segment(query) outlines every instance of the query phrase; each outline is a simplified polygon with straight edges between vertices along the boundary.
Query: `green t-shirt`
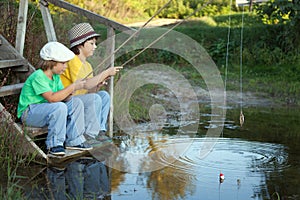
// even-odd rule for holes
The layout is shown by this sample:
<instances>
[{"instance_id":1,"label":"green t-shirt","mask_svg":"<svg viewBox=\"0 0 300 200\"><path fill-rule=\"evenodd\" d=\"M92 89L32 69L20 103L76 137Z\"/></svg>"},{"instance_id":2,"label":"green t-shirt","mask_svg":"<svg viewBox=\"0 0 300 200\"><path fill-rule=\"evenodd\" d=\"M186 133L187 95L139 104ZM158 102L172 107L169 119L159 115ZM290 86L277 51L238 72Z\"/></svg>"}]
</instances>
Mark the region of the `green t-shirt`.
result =
<instances>
[{"instance_id":1,"label":"green t-shirt","mask_svg":"<svg viewBox=\"0 0 300 200\"><path fill-rule=\"evenodd\" d=\"M31 74L25 82L20 95L19 100L17 114L18 118L22 117L22 113L26 110L29 105L34 104L38 104L48 102L42 95L43 93L51 91L56 92L63 89L64 87L60 79L60 75L55 74L54 76L53 74L53 80L50 80L46 75L41 69L38 69L38 70Z\"/></svg>"}]
</instances>

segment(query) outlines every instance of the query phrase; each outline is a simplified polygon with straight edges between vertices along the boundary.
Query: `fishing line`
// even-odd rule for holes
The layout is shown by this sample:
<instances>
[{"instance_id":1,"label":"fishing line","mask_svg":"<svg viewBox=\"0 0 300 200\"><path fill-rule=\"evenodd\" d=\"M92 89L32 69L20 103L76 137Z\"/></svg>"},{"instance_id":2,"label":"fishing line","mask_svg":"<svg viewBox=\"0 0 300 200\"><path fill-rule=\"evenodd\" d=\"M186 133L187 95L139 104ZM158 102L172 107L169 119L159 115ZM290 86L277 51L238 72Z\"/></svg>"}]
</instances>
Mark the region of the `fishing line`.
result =
<instances>
[{"instance_id":1,"label":"fishing line","mask_svg":"<svg viewBox=\"0 0 300 200\"><path fill-rule=\"evenodd\" d=\"M227 36L226 53L225 64L224 81L224 105L226 105L226 97L227 84L228 70L229 52L230 39L231 31L231 16L232 0L230 0L230 8L228 18L228 29ZM220 168L219 181L219 194L220 192L220 188L222 182L223 184L224 179L225 179L221 169ZM221 135L222 139L224 135L224 130L223 128ZM226 106L222 109L225 111L226 110Z\"/></svg>"},{"instance_id":2,"label":"fishing line","mask_svg":"<svg viewBox=\"0 0 300 200\"><path fill-rule=\"evenodd\" d=\"M243 72L243 37L244 21L244 5L242 5L243 10L242 15L242 21L241 30L240 53L240 126L242 127L244 122L243 107L243 76L242 78Z\"/></svg>"},{"instance_id":3,"label":"fishing line","mask_svg":"<svg viewBox=\"0 0 300 200\"><path fill-rule=\"evenodd\" d=\"M226 53L225 63L224 80L224 105L226 105L226 104L227 98L226 100L227 94L227 84L228 70L229 54L230 37L231 33L231 14L232 0L230 0L230 8L228 18L228 29L227 36ZM222 132L221 136L223 139L223 129ZM224 111L226 108L225 106Z\"/></svg>"},{"instance_id":4,"label":"fishing line","mask_svg":"<svg viewBox=\"0 0 300 200\"><path fill-rule=\"evenodd\" d=\"M242 127L244 122L243 105L243 81L242 77L243 71L243 39L244 21L244 5L242 5L242 20L240 38L240 79L240 83L239 87L240 91L240 117L239 115L240 126ZM226 59L225 67L224 82L224 86L225 88L224 93L225 91L224 98L224 104L226 101L226 93L227 85L228 69L229 51L230 40L231 30L231 10L232 0L230 2L230 11L228 21L229 21L228 28L227 40ZM223 133L222 131L222 135L223 137Z\"/></svg>"},{"instance_id":5,"label":"fishing line","mask_svg":"<svg viewBox=\"0 0 300 200\"><path fill-rule=\"evenodd\" d=\"M133 60L142 53L153 45L175 28L180 25L196 13L198 12L209 3L213 0L209 1L197 9L192 13L178 23L174 25L174 26L169 29L164 33L156 39L143 49L140 51L135 55L122 64L121 67L123 67L127 64Z\"/></svg>"},{"instance_id":6,"label":"fishing line","mask_svg":"<svg viewBox=\"0 0 300 200\"><path fill-rule=\"evenodd\" d=\"M145 23L135 32L124 42L108 56L87 75L86 76L83 80L89 77L95 70L99 68L109 59L117 52L129 41L141 31L146 25L152 21L152 19L156 16L165 8L169 5L172 0L169 0L165 5L158 10L156 12L149 20Z\"/></svg>"}]
</instances>

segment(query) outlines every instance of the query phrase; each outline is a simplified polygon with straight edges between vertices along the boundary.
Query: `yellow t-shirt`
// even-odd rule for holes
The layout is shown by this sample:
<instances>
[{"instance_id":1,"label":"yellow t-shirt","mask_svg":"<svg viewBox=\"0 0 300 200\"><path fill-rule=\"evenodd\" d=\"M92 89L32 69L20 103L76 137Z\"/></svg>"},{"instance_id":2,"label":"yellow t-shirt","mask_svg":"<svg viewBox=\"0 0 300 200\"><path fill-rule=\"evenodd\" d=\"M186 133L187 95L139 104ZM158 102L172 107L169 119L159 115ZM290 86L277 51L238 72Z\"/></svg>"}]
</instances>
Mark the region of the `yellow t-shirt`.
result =
<instances>
[{"instance_id":1,"label":"yellow t-shirt","mask_svg":"<svg viewBox=\"0 0 300 200\"><path fill-rule=\"evenodd\" d=\"M86 78L87 75L90 74L88 77L89 78L93 77L93 73L92 72L93 70L91 64L87 62L83 63L82 62L77 55L74 58L67 63L68 66L64 73L60 75L61 80L64 86L65 87L66 87L75 82L76 80ZM80 90L75 91L75 95L82 94L86 94L88 91L84 89Z\"/></svg>"}]
</instances>

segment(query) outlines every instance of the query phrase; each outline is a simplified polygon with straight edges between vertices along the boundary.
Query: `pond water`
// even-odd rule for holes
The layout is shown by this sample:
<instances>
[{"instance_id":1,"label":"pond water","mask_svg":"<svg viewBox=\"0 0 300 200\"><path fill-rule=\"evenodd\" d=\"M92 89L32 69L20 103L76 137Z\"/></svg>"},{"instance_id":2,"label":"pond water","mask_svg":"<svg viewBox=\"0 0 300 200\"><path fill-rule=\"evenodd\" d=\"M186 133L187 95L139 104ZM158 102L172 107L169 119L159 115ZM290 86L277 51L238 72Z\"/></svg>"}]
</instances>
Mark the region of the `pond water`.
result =
<instances>
[{"instance_id":1,"label":"pond water","mask_svg":"<svg viewBox=\"0 0 300 200\"><path fill-rule=\"evenodd\" d=\"M31 199L91 199L133 200L160 199L170 200L175 199L189 200L198 199L212 200L280 199L300 199L300 117L300 108L293 108L259 107L252 106L243 109L245 120L244 126L240 127L239 120L240 109L231 107L227 112L224 128L220 138L206 138L205 133L210 127L210 115L202 114L198 133L181 134L176 132L176 123L167 124L161 131L144 132L142 136L120 137L114 141L117 152L109 151L91 153L97 159L85 158L70 163L60 168L42 168L38 166L26 171L26 175L31 178L26 184L27 196ZM213 146L205 156L201 156L201 151L206 143L213 143ZM99 162L99 157L107 156L107 160ZM224 179L220 181L220 173L224 174Z\"/></svg>"}]
</instances>

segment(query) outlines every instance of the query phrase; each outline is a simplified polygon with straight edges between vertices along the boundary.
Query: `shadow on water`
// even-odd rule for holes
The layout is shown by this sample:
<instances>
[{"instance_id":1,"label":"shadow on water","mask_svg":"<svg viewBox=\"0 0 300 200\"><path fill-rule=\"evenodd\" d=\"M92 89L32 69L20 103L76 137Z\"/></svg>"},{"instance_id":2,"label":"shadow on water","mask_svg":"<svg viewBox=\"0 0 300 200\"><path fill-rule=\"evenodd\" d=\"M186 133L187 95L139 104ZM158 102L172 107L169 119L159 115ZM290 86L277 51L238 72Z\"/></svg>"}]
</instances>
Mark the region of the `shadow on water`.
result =
<instances>
[{"instance_id":1,"label":"shadow on water","mask_svg":"<svg viewBox=\"0 0 300 200\"><path fill-rule=\"evenodd\" d=\"M118 154L111 156L108 161L101 162L96 159L82 159L69 163L63 169L49 168L42 170L27 186L27 194L30 199L111 199L115 200L150 199L183 199L190 200L197 199L228 200L239 199L243 200L252 199L280 199L300 199L299 183L300 179L300 157L299 153L300 127L299 108L244 108L245 122L241 128L238 121L240 109L228 109L223 134L218 138L206 138L205 133L208 128L212 128L209 115L202 114L198 133L176 133L178 123L171 124L172 120L159 132L147 132L143 134L133 135L115 140L118 150ZM214 146L206 157L201 157L199 153L206 142L215 142ZM219 173L224 173L225 179L220 182Z\"/></svg>"}]
</instances>

